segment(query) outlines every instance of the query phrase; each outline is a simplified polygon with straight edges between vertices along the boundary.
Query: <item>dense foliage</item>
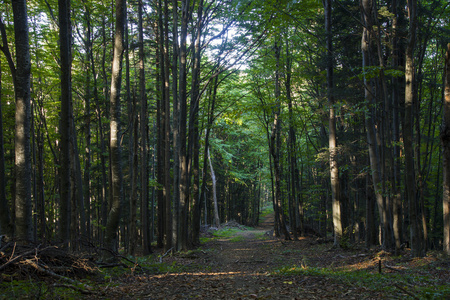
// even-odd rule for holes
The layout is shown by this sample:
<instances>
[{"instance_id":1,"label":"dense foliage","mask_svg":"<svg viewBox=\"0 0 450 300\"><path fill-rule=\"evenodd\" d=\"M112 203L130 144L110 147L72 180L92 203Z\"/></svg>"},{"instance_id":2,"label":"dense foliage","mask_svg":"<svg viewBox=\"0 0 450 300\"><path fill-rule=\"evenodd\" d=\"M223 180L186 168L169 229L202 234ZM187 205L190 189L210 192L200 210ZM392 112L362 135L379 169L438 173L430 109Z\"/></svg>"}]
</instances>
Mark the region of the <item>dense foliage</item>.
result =
<instances>
[{"instance_id":1,"label":"dense foliage","mask_svg":"<svg viewBox=\"0 0 450 300\"><path fill-rule=\"evenodd\" d=\"M445 50L450 37L448 1L419 1L415 9L403 0L391 1L331 1L331 27L326 27L322 3L315 1L259 1L185 0L131 1L127 3L119 103L112 102L111 91L113 52L118 35L115 3L90 0L70 0L71 66L61 73L60 18L57 1L27 1L31 67L31 170L32 241L64 242L60 230L70 227L70 248L77 249L91 245L104 245L107 231L117 235L112 246L130 253L149 253L152 241L167 250L188 248L199 244L199 227L232 220L248 225L257 225L261 207L271 202L276 212L275 233L288 239L306 234L333 236L338 221L342 228L336 245L347 247L350 243L364 241L367 246L380 244L390 251L412 246L419 257L431 249L442 249L444 245L443 197L440 128L442 121ZM4 224L14 224L18 214L15 155L15 92L22 82L12 80L17 57L12 2L4 0L0 9L1 36L0 77L2 168L2 206L2 234L8 234ZM71 73L69 136L62 136L63 122L61 84L64 72ZM331 110L335 116L336 138L336 159L330 159L329 124ZM413 52L412 104L408 107L407 61L409 49ZM332 191L334 181L330 182L330 162L338 168L339 186L337 197ZM70 165L64 165L63 139L70 143ZM70 169L70 193L63 194L65 168ZM112 136L111 121L118 118L120 127ZM67 200L71 211L65 217L61 210ZM412 145L405 144L405 133L412 133ZM412 183L407 168L411 159L414 175ZM118 226L107 222L116 216L120 219ZM120 199L120 209L115 206L113 199ZM335 204L341 209L336 219Z\"/></svg>"}]
</instances>

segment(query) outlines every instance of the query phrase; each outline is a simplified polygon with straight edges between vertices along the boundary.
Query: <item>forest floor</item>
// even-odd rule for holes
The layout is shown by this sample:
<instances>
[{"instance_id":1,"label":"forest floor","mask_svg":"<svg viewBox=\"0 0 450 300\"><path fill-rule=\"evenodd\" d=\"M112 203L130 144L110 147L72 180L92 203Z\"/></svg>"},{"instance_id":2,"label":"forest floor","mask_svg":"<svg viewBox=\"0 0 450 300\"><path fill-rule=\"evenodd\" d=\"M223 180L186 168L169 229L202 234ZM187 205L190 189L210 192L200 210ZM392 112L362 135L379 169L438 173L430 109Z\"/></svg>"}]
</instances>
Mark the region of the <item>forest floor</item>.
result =
<instances>
[{"instance_id":1,"label":"forest floor","mask_svg":"<svg viewBox=\"0 0 450 300\"><path fill-rule=\"evenodd\" d=\"M2 290L6 285L0 285L0 299L22 298L33 299L235 299L444 299L450 299L450 260L439 252L431 253L424 258L417 259L411 258L407 250L399 256L394 256L379 249L365 249L361 246L354 246L350 249L334 249L331 242L313 237L306 237L292 242L272 236L273 222L273 215L268 214L257 228L244 227L234 222L229 223L219 230L209 230L202 238L202 246L195 250L167 256L162 252L152 254L151 263L148 258L137 259L134 266L101 269L101 276L97 275L78 279L78 283L65 284L48 280L36 290L35 284L28 288L28 293L21 290Z\"/></svg>"},{"instance_id":2,"label":"forest floor","mask_svg":"<svg viewBox=\"0 0 450 300\"><path fill-rule=\"evenodd\" d=\"M155 275L133 275L114 280L116 286L106 291L105 298L126 299L188 299L192 298L209 299L393 299L450 299L450 262L447 258L431 255L421 259L412 259L406 251L402 256L394 257L379 249L366 250L355 248L351 250L334 249L331 244L312 237L302 238L297 241L289 241L272 237L273 215L267 215L258 228L228 228L209 239L197 250L164 258L165 263L178 267L178 271Z\"/></svg>"}]
</instances>

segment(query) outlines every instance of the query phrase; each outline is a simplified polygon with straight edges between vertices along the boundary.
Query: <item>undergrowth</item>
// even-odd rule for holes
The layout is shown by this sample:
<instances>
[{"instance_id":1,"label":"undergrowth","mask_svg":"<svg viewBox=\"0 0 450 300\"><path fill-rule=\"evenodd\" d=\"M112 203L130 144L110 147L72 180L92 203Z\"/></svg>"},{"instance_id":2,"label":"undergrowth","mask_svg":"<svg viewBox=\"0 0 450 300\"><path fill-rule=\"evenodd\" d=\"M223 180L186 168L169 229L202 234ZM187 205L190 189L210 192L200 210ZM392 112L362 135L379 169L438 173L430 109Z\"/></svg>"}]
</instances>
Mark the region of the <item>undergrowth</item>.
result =
<instances>
[{"instance_id":1,"label":"undergrowth","mask_svg":"<svg viewBox=\"0 0 450 300\"><path fill-rule=\"evenodd\" d=\"M344 271L328 268L320 268L301 266L285 266L273 271L270 275L281 276L304 276L325 277L339 283L356 288L362 288L374 292L381 292L402 295L406 294L422 299L449 299L450 295L450 286L437 281L426 275L420 274L414 272L410 273L373 273L366 270L360 270Z\"/></svg>"}]
</instances>

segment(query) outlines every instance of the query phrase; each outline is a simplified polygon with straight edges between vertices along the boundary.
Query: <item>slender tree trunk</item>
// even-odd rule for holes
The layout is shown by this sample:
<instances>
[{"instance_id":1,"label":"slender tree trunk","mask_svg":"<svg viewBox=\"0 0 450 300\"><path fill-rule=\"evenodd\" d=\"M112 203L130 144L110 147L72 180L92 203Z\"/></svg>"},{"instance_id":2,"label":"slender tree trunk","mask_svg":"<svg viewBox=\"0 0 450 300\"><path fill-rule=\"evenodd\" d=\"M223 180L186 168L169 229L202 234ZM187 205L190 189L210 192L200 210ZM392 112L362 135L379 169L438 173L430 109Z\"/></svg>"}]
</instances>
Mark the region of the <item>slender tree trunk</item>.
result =
<instances>
[{"instance_id":1,"label":"slender tree trunk","mask_svg":"<svg viewBox=\"0 0 450 300\"><path fill-rule=\"evenodd\" d=\"M132 181L131 185L132 187L130 198L130 205L129 228L129 251L128 251L130 255L135 255L137 244L137 225L137 212L138 190L138 168L139 170L138 161L138 155L139 147L138 143L139 125L137 111L136 97L133 95L133 120L132 127L133 133L132 156L132 168L133 172Z\"/></svg>"},{"instance_id":2,"label":"slender tree trunk","mask_svg":"<svg viewBox=\"0 0 450 300\"><path fill-rule=\"evenodd\" d=\"M443 151L443 226L443 249L446 254L450 256L450 42L447 46L445 69L445 86L444 95L443 118L443 124L441 134L441 139Z\"/></svg>"},{"instance_id":3,"label":"slender tree trunk","mask_svg":"<svg viewBox=\"0 0 450 300\"><path fill-rule=\"evenodd\" d=\"M334 231L334 245L339 246L343 232L341 214L341 203L340 190L339 173L337 149L336 136L336 124L335 109L333 68L333 53L332 42L331 11L332 9L331 4L331 0L324 0L325 16L325 23L327 38L327 65L326 69L327 71L327 93L329 108L329 147L330 177L332 196L332 211Z\"/></svg>"},{"instance_id":4,"label":"slender tree trunk","mask_svg":"<svg viewBox=\"0 0 450 300\"><path fill-rule=\"evenodd\" d=\"M276 41L275 43L275 53L277 64L276 68L275 81L275 87L276 109L274 117L274 121L272 126L271 141L271 154L273 158L274 171L275 183L275 202L277 207L280 223L281 230L282 230L286 240L291 240L290 235L287 229L284 213L282 207L281 174L280 158L281 144L281 139L280 134L281 128L280 105L280 90L279 71L280 51L280 47Z\"/></svg>"},{"instance_id":5,"label":"slender tree trunk","mask_svg":"<svg viewBox=\"0 0 450 300\"><path fill-rule=\"evenodd\" d=\"M70 235L72 223L71 210L72 197L71 192L71 160L70 156L71 136L71 115L70 111L71 107L71 72L70 31L70 3L66 0L58 0L59 14L60 40L61 78L61 122L60 126L61 142L61 167L60 172L61 176L60 203L60 239L67 248L73 241Z\"/></svg>"},{"instance_id":6,"label":"slender tree trunk","mask_svg":"<svg viewBox=\"0 0 450 300\"><path fill-rule=\"evenodd\" d=\"M146 90L145 78L144 51L143 26L143 5L142 0L138 0L138 24L139 46L139 91L140 113L140 136L141 140L140 147L141 159L140 157L141 179L140 207L141 213L141 224L142 246L143 255L147 255L151 253L150 235L149 204L148 181L149 181L148 162L148 143L147 139L148 133L148 120Z\"/></svg>"},{"instance_id":7,"label":"slender tree trunk","mask_svg":"<svg viewBox=\"0 0 450 300\"><path fill-rule=\"evenodd\" d=\"M86 221L86 238L89 242L91 239L91 209L90 205L91 199L91 106L91 75L92 71L90 68L90 60L92 53L92 49L90 15L90 10L85 4L86 32L85 40L86 56L86 81L85 104L85 144L84 171L83 179L85 208L87 216Z\"/></svg>"},{"instance_id":8,"label":"slender tree trunk","mask_svg":"<svg viewBox=\"0 0 450 300\"><path fill-rule=\"evenodd\" d=\"M7 240L12 239L13 232L13 228L10 215L10 210L6 196L6 178L5 161L4 150L3 127L2 100L2 67L0 61L0 234L5 235Z\"/></svg>"},{"instance_id":9,"label":"slender tree trunk","mask_svg":"<svg viewBox=\"0 0 450 300\"><path fill-rule=\"evenodd\" d=\"M217 182L210 155L209 149L206 150L210 166L211 175L212 181L213 194L214 212L214 222L216 227L219 228L220 226L220 222L218 205L217 194L216 182Z\"/></svg>"},{"instance_id":10,"label":"slender tree trunk","mask_svg":"<svg viewBox=\"0 0 450 300\"><path fill-rule=\"evenodd\" d=\"M392 98L392 121L393 141L394 143L392 160L393 172L392 176L393 180L393 230L396 253L399 254L402 241L402 202L400 184L401 184L400 163L400 149L399 144L400 140L399 127L399 113L398 109L399 105L399 83L397 77L393 77L392 80L393 85ZM393 5L393 21L392 25L393 35L392 45L393 45L392 65L394 69L398 69L399 64L398 33L399 30L398 25L397 0L393 0L392 7Z\"/></svg>"},{"instance_id":11,"label":"slender tree trunk","mask_svg":"<svg viewBox=\"0 0 450 300\"><path fill-rule=\"evenodd\" d=\"M191 104L189 128L189 158L193 161L192 168L193 181L192 196L191 232L191 240L193 244L198 245L200 244L199 236L200 232L200 204L199 193L200 189L199 154L200 146L199 137L200 133L199 128L199 120L198 120L200 96L200 88L201 46L200 48L203 24L203 10L204 0L199 1L197 15L197 28L194 46L193 60L194 62L192 74Z\"/></svg>"},{"instance_id":12,"label":"slender tree trunk","mask_svg":"<svg viewBox=\"0 0 450 300\"><path fill-rule=\"evenodd\" d=\"M121 135L120 120L121 109L120 100L121 78L122 66L124 47L124 36L126 13L126 0L116 0L115 4L116 14L116 18L114 42L114 47L112 67L111 87L110 98L110 144L111 160L111 189L110 208L106 228L106 235L105 240L106 246L110 249L116 249L115 245L118 227L121 215L121 209L123 198L123 184L121 160L121 150L120 139Z\"/></svg>"},{"instance_id":13,"label":"slender tree trunk","mask_svg":"<svg viewBox=\"0 0 450 300\"><path fill-rule=\"evenodd\" d=\"M372 0L362 0L362 9L363 7L362 17L364 21L364 26L361 45L363 60L364 83L366 108L365 121L369 152L369 157L371 169L373 185L375 193L376 201L378 208L380 221L383 226L383 234L386 234L387 230L387 222L385 202L383 196L381 174L381 160L379 152L379 143L377 139L377 135L375 125L375 115L373 107L373 98L374 92L371 81L366 74L366 68L371 67L371 56L370 52L372 23L372 13L373 5ZM383 246L385 240L383 238Z\"/></svg>"},{"instance_id":14,"label":"slender tree trunk","mask_svg":"<svg viewBox=\"0 0 450 300\"><path fill-rule=\"evenodd\" d=\"M178 26L178 0L172 0L173 12L173 41L172 45L173 49L172 60L172 78L173 114L173 152L174 167L173 178L174 182L173 197L173 245L177 244L179 235L181 231L181 225L179 213L180 211L180 190L179 186L180 182L180 132L179 134L180 126L179 118L180 104L178 93L178 69L179 49Z\"/></svg>"},{"instance_id":15,"label":"slender tree trunk","mask_svg":"<svg viewBox=\"0 0 450 300\"><path fill-rule=\"evenodd\" d=\"M416 0L410 0L408 6L409 10L410 24L408 35L408 41L406 51L405 78L405 104L404 127L403 131L405 155L405 167L406 179L405 186L408 197L410 225L410 234L412 254L415 257L421 257L424 255L423 250L423 242L421 228L421 221L419 215L419 202L417 198L417 193L414 156L413 133L413 117L414 95L414 62L413 58L415 45L417 20L416 4Z\"/></svg>"},{"instance_id":16,"label":"slender tree trunk","mask_svg":"<svg viewBox=\"0 0 450 300\"><path fill-rule=\"evenodd\" d=\"M15 124L15 177L16 181L15 188L15 236L20 240L29 241L33 238L32 231L31 184L31 154L30 145L31 113L30 111L31 103L30 87L31 81L30 77L31 65L29 39L28 33L27 12L26 0L13 0L12 3L14 18L14 26L16 50L16 72L14 80L16 105Z\"/></svg>"},{"instance_id":17,"label":"slender tree trunk","mask_svg":"<svg viewBox=\"0 0 450 300\"><path fill-rule=\"evenodd\" d=\"M179 117L180 125L180 174L180 217L181 227L183 230L180 234L181 249L187 249L188 247L187 243L188 223L189 186L188 177L188 157L186 149L187 135L186 129L187 119L187 38L187 29L189 16L190 0L182 0L181 13L182 11L180 38L180 62L179 83L180 119Z\"/></svg>"},{"instance_id":18,"label":"slender tree trunk","mask_svg":"<svg viewBox=\"0 0 450 300\"><path fill-rule=\"evenodd\" d=\"M165 225L164 227L165 217L165 208L163 190L161 187L164 185L164 124L163 111L164 109L163 102L165 90L164 89L164 59L163 55L164 49L164 35L163 24L162 1L158 0L158 20L157 45L158 45L156 53L158 71L157 79L156 79L159 92L157 99L157 118L156 122L157 138L157 180L159 187L157 190L158 214L158 238L157 243L159 248L164 247Z\"/></svg>"},{"instance_id":19,"label":"slender tree trunk","mask_svg":"<svg viewBox=\"0 0 450 300\"><path fill-rule=\"evenodd\" d=\"M164 26L163 45L164 53L163 51L164 67L164 102L163 106L164 138L164 186L163 190L165 207L164 240L164 246L166 251L172 247L172 237L173 233L172 228L172 208L171 201L170 162L170 133L171 129L170 122L170 76L169 53L169 26L168 28L169 21L168 0L164 0Z\"/></svg>"},{"instance_id":20,"label":"slender tree trunk","mask_svg":"<svg viewBox=\"0 0 450 300\"><path fill-rule=\"evenodd\" d=\"M294 126L294 122L292 94L291 87L292 65L292 58L290 53L289 42L290 41L286 40L286 81L285 79L286 96L288 101L289 121L289 158L290 170L289 174L290 182L290 192L289 196L290 200L291 222L291 228L295 240L299 239L298 238L298 225L302 225L299 221L298 198L297 190L298 186L298 179L297 172L298 174L296 159L297 161L296 152L296 135ZM304 230L300 227L300 233Z\"/></svg>"}]
</instances>

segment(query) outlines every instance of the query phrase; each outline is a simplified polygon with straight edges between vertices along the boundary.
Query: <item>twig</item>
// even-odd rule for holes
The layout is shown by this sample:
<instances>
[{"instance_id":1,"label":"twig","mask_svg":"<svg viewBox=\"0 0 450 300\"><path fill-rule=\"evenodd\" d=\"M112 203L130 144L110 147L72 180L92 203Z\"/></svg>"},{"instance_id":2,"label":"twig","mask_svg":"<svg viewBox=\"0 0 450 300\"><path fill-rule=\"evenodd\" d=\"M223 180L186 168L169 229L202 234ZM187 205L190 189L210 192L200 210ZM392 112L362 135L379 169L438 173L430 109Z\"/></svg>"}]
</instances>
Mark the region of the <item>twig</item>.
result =
<instances>
[{"instance_id":1,"label":"twig","mask_svg":"<svg viewBox=\"0 0 450 300\"><path fill-rule=\"evenodd\" d=\"M404 273L404 271L400 269L397 269L388 265L384 263L384 266L389 269L395 271L402 273Z\"/></svg>"},{"instance_id":2,"label":"twig","mask_svg":"<svg viewBox=\"0 0 450 300\"><path fill-rule=\"evenodd\" d=\"M173 250L173 247L171 248L164 253L160 258L160 263L162 263L162 259L169 254L169 252Z\"/></svg>"},{"instance_id":3,"label":"twig","mask_svg":"<svg viewBox=\"0 0 450 300\"><path fill-rule=\"evenodd\" d=\"M9 265L17 261L23 257L28 255L34 252L37 249L33 249L24 253L13 258L11 256L10 260L1 266L0 267L0 271L7 267Z\"/></svg>"},{"instance_id":4,"label":"twig","mask_svg":"<svg viewBox=\"0 0 450 300\"><path fill-rule=\"evenodd\" d=\"M402 287L397 284L394 284L395 288L396 287L411 297L418 300L421 299L410 292L406 290Z\"/></svg>"},{"instance_id":5,"label":"twig","mask_svg":"<svg viewBox=\"0 0 450 300\"><path fill-rule=\"evenodd\" d=\"M12 252L9 260L11 260L14 255L16 247L16 243L14 243L13 251Z\"/></svg>"}]
</instances>

